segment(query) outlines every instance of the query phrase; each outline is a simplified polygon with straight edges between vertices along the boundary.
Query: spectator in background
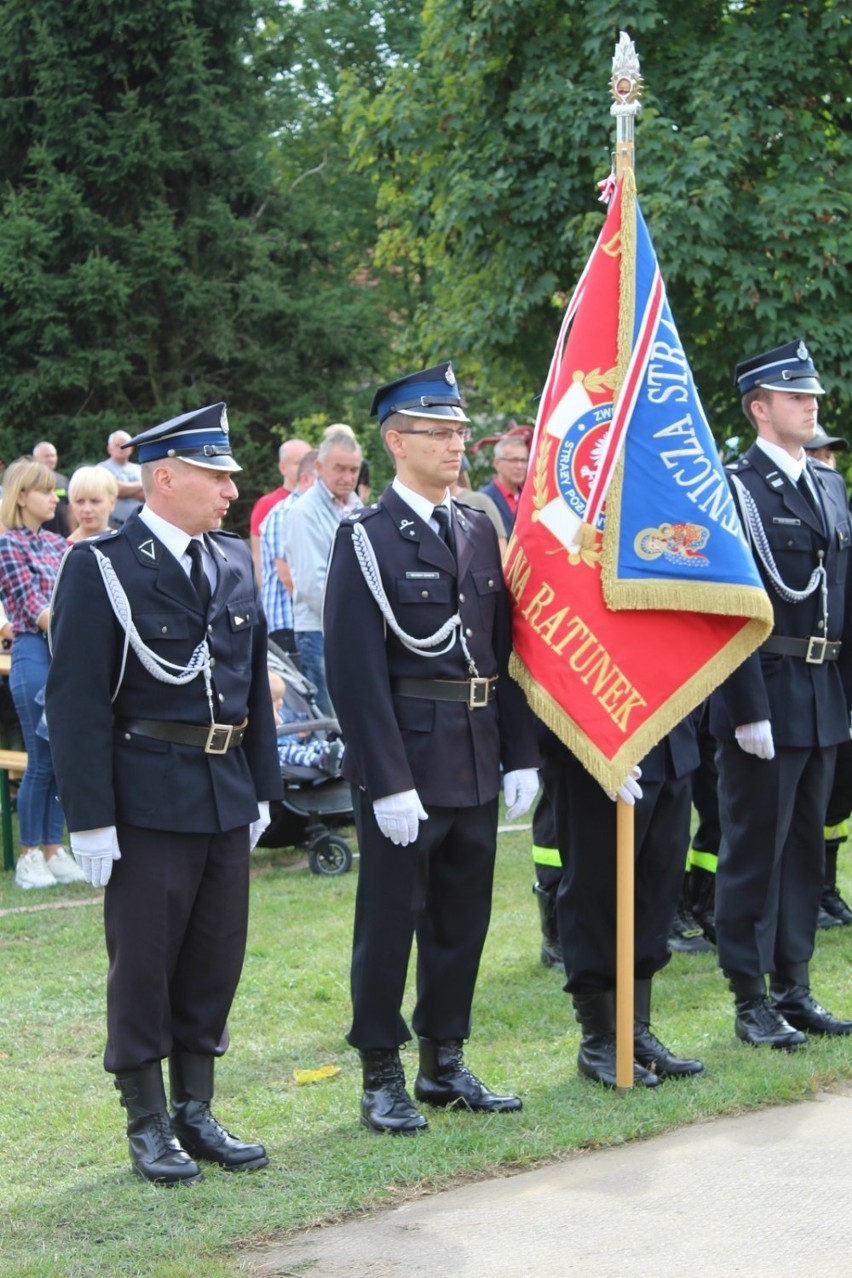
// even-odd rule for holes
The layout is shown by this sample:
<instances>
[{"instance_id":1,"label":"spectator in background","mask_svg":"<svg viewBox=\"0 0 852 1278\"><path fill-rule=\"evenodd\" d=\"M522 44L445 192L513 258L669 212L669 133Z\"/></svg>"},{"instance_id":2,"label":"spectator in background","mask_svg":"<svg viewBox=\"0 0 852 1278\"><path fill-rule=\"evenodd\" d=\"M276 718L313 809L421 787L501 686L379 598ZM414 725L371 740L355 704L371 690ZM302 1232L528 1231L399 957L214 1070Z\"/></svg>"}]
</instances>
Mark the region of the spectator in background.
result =
<instances>
[{"instance_id":1,"label":"spectator in background","mask_svg":"<svg viewBox=\"0 0 852 1278\"><path fill-rule=\"evenodd\" d=\"M126 431L118 430L110 434L107 441L108 458L100 462L99 466L103 468L113 476L117 484L117 499L109 520L109 527L118 528L134 513L140 508L144 501L140 467L129 459L133 449L129 442L131 437Z\"/></svg>"},{"instance_id":2,"label":"spectator in background","mask_svg":"<svg viewBox=\"0 0 852 1278\"><path fill-rule=\"evenodd\" d=\"M505 555L508 542L503 519L493 499L483 491L474 491L470 488L469 471L469 464L466 457L462 457L462 467L456 481L451 487L451 493L454 499L467 506L484 511L491 521L497 535L501 558Z\"/></svg>"},{"instance_id":3,"label":"spectator in background","mask_svg":"<svg viewBox=\"0 0 852 1278\"><path fill-rule=\"evenodd\" d=\"M320 446L316 466L317 481L289 511L283 526L282 548L292 576L295 638L303 673L317 688L316 702L323 714L334 714L327 689L323 651L322 618L323 599L329 554L340 522L349 512L360 508L362 504L355 491L362 463L361 449L350 427L339 424L328 429Z\"/></svg>"},{"instance_id":4,"label":"spectator in background","mask_svg":"<svg viewBox=\"0 0 852 1278\"><path fill-rule=\"evenodd\" d=\"M849 444L845 438L829 436L819 424L817 424L813 438L804 442L803 446L807 451L810 457L821 461L835 469L837 465L836 452L848 452Z\"/></svg>"},{"instance_id":5,"label":"spectator in background","mask_svg":"<svg viewBox=\"0 0 852 1278\"><path fill-rule=\"evenodd\" d=\"M68 479L57 471L58 455L55 446L48 441L41 441L33 447L32 458L54 472L54 487L57 498L57 503L54 514L44 525L41 531L54 533L64 538L68 537L75 525L70 512L68 494Z\"/></svg>"},{"instance_id":6,"label":"spectator in background","mask_svg":"<svg viewBox=\"0 0 852 1278\"><path fill-rule=\"evenodd\" d=\"M100 465L79 467L72 476L69 486L69 496L72 513L78 525L66 540L71 543L106 532L111 527L111 518L117 503L119 487L114 475Z\"/></svg>"},{"instance_id":7,"label":"spectator in background","mask_svg":"<svg viewBox=\"0 0 852 1278\"><path fill-rule=\"evenodd\" d=\"M262 570L260 550L260 527L265 517L277 503L283 500L295 489L298 466L304 454L310 450L311 445L302 439L294 438L281 443L279 450L278 469L282 477L282 485L274 490L264 494L255 502L250 515L250 536L251 552L259 584L261 580Z\"/></svg>"},{"instance_id":8,"label":"spectator in background","mask_svg":"<svg viewBox=\"0 0 852 1278\"><path fill-rule=\"evenodd\" d=\"M286 653L297 654L293 625L292 578L282 546L282 533L284 520L295 501L315 483L318 451L311 449L303 455L298 467L294 490L285 499L274 506L260 525L261 563L261 593L270 639Z\"/></svg>"},{"instance_id":9,"label":"spectator in background","mask_svg":"<svg viewBox=\"0 0 852 1278\"><path fill-rule=\"evenodd\" d=\"M510 537L517 511L521 490L525 479L529 458L529 450L525 441L519 437L508 435L497 442L494 449L494 464L495 478L479 490L491 498L497 507L503 520L506 539Z\"/></svg>"},{"instance_id":10,"label":"spectator in background","mask_svg":"<svg viewBox=\"0 0 852 1278\"><path fill-rule=\"evenodd\" d=\"M16 885L26 890L82 880L83 876L61 843L65 819L57 794L52 758L43 723L43 696L50 659L47 638L50 597L66 547L65 539L44 529L44 524L52 519L58 503L53 469L25 456L10 465L6 471L0 518L5 530L0 537L0 596L14 635L9 683L27 751L27 766L19 789L17 805L22 853L16 867Z\"/></svg>"}]
</instances>

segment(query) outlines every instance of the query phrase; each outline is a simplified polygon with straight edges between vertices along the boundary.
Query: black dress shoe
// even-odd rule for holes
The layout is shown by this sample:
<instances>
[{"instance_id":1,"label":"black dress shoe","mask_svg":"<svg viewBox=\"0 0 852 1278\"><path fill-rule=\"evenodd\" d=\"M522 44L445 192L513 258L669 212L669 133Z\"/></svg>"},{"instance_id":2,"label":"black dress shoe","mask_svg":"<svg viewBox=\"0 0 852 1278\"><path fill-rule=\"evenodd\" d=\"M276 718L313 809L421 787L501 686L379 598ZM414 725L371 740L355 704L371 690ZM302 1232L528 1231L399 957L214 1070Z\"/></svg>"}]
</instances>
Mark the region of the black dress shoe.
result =
<instances>
[{"instance_id":1,"label":"black dress shoe","mask_svg":"<svg viewBox=\"0 0 852 1278\"><path fill-rule=\"evenodd\" d=\"M404 1073L398 1050L360 1051L363 1075L363 1092L360 1117L361 1124L373 1133L397 1135L411 1135L426 1129L428 1125L424 1116L419 1113L406 1089Z\"/></svg>"},{"instance_id":2,"label":"black dress shoe","mask_svg":"<svg viewBox=\"0 0 852 1278\"><path fill-rule=\"evenodd\" d=\"M798 1030L817 1035L828 1036L840 1036L852 1034L852 1021L836 1018L813 997L807 987L794 985L776 993L773 989L773 1007L787 1022Z\"/></svg>"},{"instance_id":3,"label":"black dress shoe","mask_svg":"<svg viewBox=\"0 0 852 1278\"><path fill-rule=\"evenodd\" d=\"M774 1049L793 1050L807 1042L806 1035L790 1024L776 1007L770 1004L766 995L746 1000L737 1000L736 1007L735 1031L738 1038L754 1046L770 1045Z\"/></svg>"},{"instance_id":4,"label":"black dress shoe","mask_svg":"<svg viewBox=\"0 0 852 1278\"><path fill-rule=\"evenodd\" d=\"M420 1070L415 1081L414 1092L417 1100L441 1107L453 1106L477 1112L516 1112L522 1110L522 1101L515 1095L496 1095L464 1064L462 1041L439 1043L420 1038Z\"/></svg>"},{"instance_id":5,"label":"black dress shoe","mask_svg":"<svg viewBox=\"0 0 852 1278\"><path fill-rule=\"evenodd\" d=\"M191 1100L174 1106L171 1118L172 1130L181 1144L194 1158L214 1162L227 1171L255 1170L266 1166L269 1160L262 1144L242 1141L229 1133L213 1115L207 1102Z\"/></svg>"},{"instance_id":6,"label":"black dress shoe","mask_svg":"<svg viewBox=\"0 0 852 1278\"><path fill-rule=\"evenodd\" d=\"M691 1076L703 1072L704 1066L700 1060L676 1057L670 1051L650 1030L649 1026L637 1022L634 1027L634 1058L637 1063L661 1079Z\"/></svg>"},{"instance_id":7,"label":"black dress shoe","mask_svg":"<svg viewBox=\"0 0 852 1278\"><path fill-rule=\"evenodd\" d=\"M187 1151L182 1148L171 1129L166 1111L155 1114L149 1114L130 1120L126 1126L133 1172L138 1176L151 1183L163 1186L197 1183L203 1179L200 1169Z\"/></svg>"},{"instance_id":8,"label":"black dress shoe","mask_svg":"<svg viewBox=\"0 0 852 1278\"><path fill-rule=\"evenodd\" d=\"M822 923L818 922L818 926L852 925L852 910L839 893L836 888L828 888L823 891L820 904L820 918L825 915L832 919L833 923Z\"/></svg>"}]
</instances>

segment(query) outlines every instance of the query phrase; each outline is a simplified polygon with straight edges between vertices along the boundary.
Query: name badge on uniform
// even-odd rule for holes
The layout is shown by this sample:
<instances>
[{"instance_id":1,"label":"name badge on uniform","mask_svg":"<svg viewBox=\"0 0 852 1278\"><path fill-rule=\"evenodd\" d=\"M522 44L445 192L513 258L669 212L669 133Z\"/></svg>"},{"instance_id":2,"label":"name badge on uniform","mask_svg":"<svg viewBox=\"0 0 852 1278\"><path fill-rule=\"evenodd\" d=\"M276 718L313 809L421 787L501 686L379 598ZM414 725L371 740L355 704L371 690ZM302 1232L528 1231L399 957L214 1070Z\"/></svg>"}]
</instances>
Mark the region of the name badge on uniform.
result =
<instances>
[{"instance_id":1,"label":"name badge on uniform","mask_svg":"<svg viewBox=\"0 0 852 1278\"><path fill-rule=\"evenodd\" d=\"M405 574L406 579L440 579L441 573L437 571L407 571Z\"/></svg>"},{"instance_id":2,"label":"name badge on uniform","mask_svg":"<svg viewBox=\"0 0 852 1278\"><path fill-rule=\"evenodd\" d=\"M802 521L800 519L793 517L773 517L772 522L774 524L779 525L800 526Z\"/></svg>"}]
</instances>

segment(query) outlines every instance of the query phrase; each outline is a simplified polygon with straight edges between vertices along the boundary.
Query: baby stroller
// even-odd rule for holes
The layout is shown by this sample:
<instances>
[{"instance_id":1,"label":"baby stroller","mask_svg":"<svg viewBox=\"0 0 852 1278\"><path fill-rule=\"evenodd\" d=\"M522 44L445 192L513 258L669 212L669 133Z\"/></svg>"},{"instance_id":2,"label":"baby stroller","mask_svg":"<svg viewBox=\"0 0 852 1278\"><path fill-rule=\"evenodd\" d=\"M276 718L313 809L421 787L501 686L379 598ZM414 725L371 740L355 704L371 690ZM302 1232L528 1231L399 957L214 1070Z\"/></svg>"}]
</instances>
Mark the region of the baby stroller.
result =
<instances>
[{"instance_id":1,"label":"baby stroller","mask_svg":"<svg viewBox=\"0 0 852 1278\"><path fill-rule=\"evenodd\" d=\"M306 847L310 871L318 875L334 876L348 872L352 864L352 850L346 838L330 827L352 824L353 816L349 783L321 768L286 762L281 767L284 790L284 799L270 804L271 823L259 841L261 848ZM337 719L322 717L315 703L315 687L298 669L291 656L270 641L268 648L268 668L284 680L286 690L277 735L327 743L333 756L343 750Z\"/></svg>"}]
</instances>

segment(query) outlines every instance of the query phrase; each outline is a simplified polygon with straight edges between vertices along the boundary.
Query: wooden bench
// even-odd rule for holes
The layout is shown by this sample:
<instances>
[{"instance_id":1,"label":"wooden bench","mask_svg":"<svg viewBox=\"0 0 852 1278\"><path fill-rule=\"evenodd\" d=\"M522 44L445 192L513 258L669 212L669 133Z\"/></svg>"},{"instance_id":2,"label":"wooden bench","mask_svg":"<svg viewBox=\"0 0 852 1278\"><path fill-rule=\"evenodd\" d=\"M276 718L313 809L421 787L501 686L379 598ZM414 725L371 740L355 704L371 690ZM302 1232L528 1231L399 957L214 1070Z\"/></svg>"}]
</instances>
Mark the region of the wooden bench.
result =
<instances>
[{"instance_id":1,"label":"wooden bench","mask_svg":"<svg viewBox=\"0 0 852 1278\"><path fill-rule=\"evenodd\" d=\"M10 784L10 773L23 774L27 765L27 755L24 751L0 749L0 818L2 822L3 864L4 870L13 870L15 865Z\"/></svg>"}]
</instances>

